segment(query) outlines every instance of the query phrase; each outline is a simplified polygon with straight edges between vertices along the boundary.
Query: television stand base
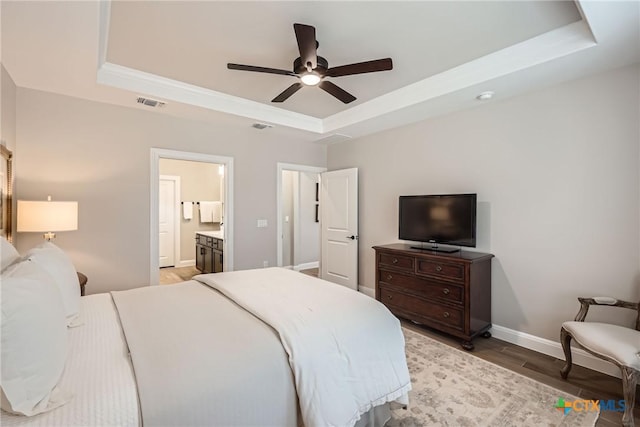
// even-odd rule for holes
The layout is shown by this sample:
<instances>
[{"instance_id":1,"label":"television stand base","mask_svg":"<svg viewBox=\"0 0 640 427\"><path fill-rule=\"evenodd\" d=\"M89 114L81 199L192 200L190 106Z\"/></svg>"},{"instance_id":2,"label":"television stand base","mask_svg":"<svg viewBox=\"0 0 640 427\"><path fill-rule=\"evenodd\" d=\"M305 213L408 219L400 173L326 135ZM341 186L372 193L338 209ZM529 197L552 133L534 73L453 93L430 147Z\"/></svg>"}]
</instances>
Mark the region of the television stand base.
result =
<instances>
[{"instance_id":1,"label":"television stand base","mask_svg":"<svg viewBox=\"0 0 640 427\"><path fill-rule=\"evenodd\" d=\"M436 252L449 253L454 253L460 251L460 249L459 248L451 247L446 247L434 246L430 247L420 246L411 246L412 249L416 249L421 250Z\"/></svg>"}]
</instances>

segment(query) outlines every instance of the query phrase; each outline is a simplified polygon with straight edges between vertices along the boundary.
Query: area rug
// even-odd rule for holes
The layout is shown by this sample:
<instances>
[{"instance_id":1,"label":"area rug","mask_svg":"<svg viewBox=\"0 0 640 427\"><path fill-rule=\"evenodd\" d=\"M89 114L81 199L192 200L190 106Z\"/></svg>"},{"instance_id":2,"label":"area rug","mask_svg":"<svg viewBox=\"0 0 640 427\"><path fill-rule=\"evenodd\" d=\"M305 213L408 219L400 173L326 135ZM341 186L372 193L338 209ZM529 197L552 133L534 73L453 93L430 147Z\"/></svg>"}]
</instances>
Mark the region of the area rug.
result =
<instances>
[{"instance_id":1,"label":"area rug","mask_svg":"<svg viewBox=\"0 0 640 427\"><path fill-rule=\"evenodd\" d=\"M413 388L409 395L410 404L407 409L392 403L392 418L386 426L393 427L444 426L468 427L475 426L520 427L563 426L594 426L600 412L576 411L566 411L556 408L560 399L569 402L581 399L464 352L404 328L407 359Z\"/></svg>"}]
</instances>

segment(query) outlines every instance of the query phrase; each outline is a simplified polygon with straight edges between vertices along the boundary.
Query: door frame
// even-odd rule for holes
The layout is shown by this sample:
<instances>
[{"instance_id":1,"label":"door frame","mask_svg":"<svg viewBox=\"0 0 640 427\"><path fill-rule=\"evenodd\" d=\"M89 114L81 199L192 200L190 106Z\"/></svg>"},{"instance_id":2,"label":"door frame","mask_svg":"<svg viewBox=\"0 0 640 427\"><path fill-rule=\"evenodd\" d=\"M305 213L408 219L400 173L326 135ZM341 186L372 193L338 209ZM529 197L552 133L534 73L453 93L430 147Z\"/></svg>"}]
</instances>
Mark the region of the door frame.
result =
<instances>
[{"instance_id":1,"label":"door frame","mask_svg":"<svg viewBox=\"0 0 640 427\"><path fill-rule=\"evenodd\" d=\"M150 285L159 285L159 254L158 243L159 218L158 214L159 206L159 162L160 158L201 162L224 165L225 200L223 208L225 222L224 226L223 267L224 271L233 271L233 239L234 235L233 220L233 207L234 199L233 186L234 166L233 157L165 149L151 147L150 152L150 247Z\"/></svg>"},{"instance_id":2,"label":"door frame","mask_svg":"<svg viewBox=\"0 0 640 427\"><path fill-rule=\"evenodd\" d=\"M180 225L180 204L176 202L181 200L181 177L176 175L159 175L159 180L173 181L174 187L174 221L173 225L174 233L174 267L180 267L181 257L180 244L181 240ZM158 231L159 233L159 226Z\"/></svg>"},{"instance_id":3,"label":"door frame","mask_svg":"<svg viewBox=\"0 0 640 427\"><path fill-rule=\"evenodd\" d=\"M281 222L282 212L282 172L286 170L302 172L316 173L319 175L323 172L327 171L327 167L321 167L298 164L285 163L277 162L277 183L276 187L277 191L276 196L276 215L277 257L277 266L282 267L283 262L282 257L282 233L283 231ZM299 232L294 231L294 249L297 245L296 244L299 238ZM299 213L299 208L294 207L294 213ZM294 217L294 230L297 223L297 218Z\"/></svg>"}]
</instances>

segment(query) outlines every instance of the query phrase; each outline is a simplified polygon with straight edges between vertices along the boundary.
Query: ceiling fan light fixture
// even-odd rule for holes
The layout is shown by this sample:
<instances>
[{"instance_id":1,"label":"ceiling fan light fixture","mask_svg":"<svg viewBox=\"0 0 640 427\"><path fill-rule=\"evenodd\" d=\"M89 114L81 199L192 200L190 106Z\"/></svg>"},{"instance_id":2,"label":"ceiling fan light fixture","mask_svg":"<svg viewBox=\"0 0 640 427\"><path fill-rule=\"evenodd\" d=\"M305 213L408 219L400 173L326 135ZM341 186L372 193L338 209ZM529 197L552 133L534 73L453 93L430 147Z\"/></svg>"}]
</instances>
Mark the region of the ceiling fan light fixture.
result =
<instances>
[{"instance_id":1,"label":"ceiling fan light fixture","mask_svg":"<svg viewBox=\"0 0 640 427\"><path fill-rule=\"evenodd\" d=\"M321 82L321 78L318 74L311 72L310 73L306 73L301 76L300 79L302 83L308 86L314 86Z\"/></svg>"},{"instance_id":2,"label":"ceiling fan light fixture","mask_svg":"<svg viewBox=\"0 0 640 427\"><path fill-rule=\"evenodd\" d=\"M292 71L258 66L228 63L227 68L231 70L249 71L297 77L299 79L270 101L274 103L283 103L304 86L316 86L345 104L355 101L355 97L330 81L323 79L327 77L337 77L392 70L393 66L391 58L386 58L344 65L330 68L327 60L317 54L318 43L314 26L294 23L294 30L300 56L294 59Z\"/></svg>"}]
</instances>

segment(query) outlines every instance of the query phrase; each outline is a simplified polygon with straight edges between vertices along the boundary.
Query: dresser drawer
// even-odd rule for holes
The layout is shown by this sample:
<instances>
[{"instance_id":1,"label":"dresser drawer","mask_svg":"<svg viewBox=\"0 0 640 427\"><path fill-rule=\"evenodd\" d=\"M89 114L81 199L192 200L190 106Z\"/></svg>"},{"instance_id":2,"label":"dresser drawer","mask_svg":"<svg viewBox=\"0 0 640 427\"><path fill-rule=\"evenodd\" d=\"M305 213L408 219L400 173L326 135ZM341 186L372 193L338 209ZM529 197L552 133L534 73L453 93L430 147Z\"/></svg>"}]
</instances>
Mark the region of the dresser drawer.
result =
<instances>
[{"instance_id":1,"label":"dresser drawer","mask_svg":"<svg viewBox=\"0 0 640 427\"><path fill-rule=\"evenodd\" d=\"M461 282L463 282L465 278L465 269L464 265L427 260L419 260L417 262L416 273L421 274L455 280Z\"/></svg>"},{"instance_id":2,"label":"dresser drawer","mask_svg":"<svg viewBox=\"0 0 640 427\"><path fill-rule=\"evenodd\" d=\"M435 298L445 301L456 303L463 303L464 299L464 290L463 286L434 280L407 275L387 270L379 269L379 281L389 285L387 288L401 288L428 299Z\"/></svg>"},{"instance_id":3,"label":"dresser drawer","mask_svg":"<svg viewBox=\"0 0 640 427\"><path fill-rule=\"evenodd\" d=\"M401 311L407 312L444 325L448 327L463 330L464 322L463 310L445 306L432 302L427 301L382 287L380 289L381 301L392 310L395 306Z\"/></svg>"},{"instance_id":4,"label":"dresser drawer","mask_svg":"<svg viewBox=\"0 0 640 427\"><path fill-rule=\"evenodd\" d=\"M196 243L205 246L215 249L223 250L223 240L208 236L200 234L196 234Z\"/></svg>"},{"instance_id":5,"label":"dresser drawer","mask_svg":"<svg viewBox=\"0 0 640 427\"><path fill-rule=\"evenodd\" d=\"M414 271L414 263L415 259L413 257L397 255L384 253L380 253L378 257L378 263L381 265L392 266L395 268L406 270L412 272Z\"/></svg>"}]
</instances>

